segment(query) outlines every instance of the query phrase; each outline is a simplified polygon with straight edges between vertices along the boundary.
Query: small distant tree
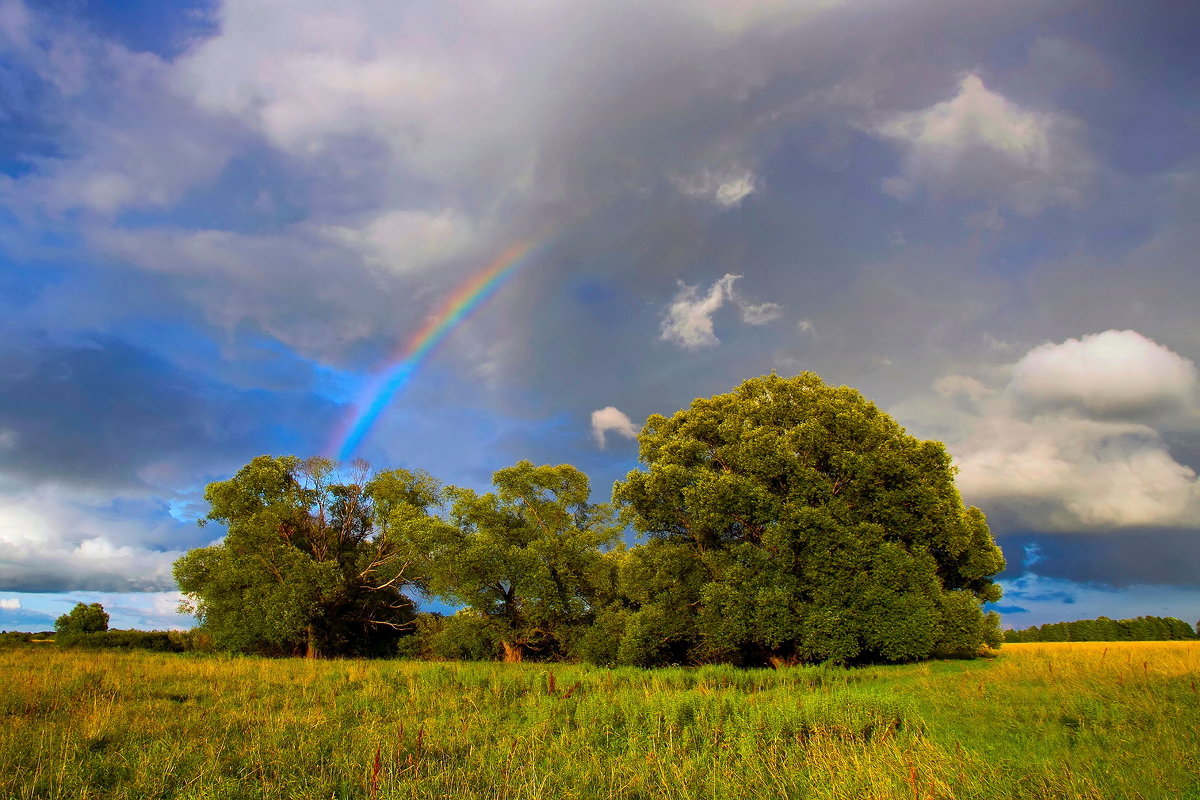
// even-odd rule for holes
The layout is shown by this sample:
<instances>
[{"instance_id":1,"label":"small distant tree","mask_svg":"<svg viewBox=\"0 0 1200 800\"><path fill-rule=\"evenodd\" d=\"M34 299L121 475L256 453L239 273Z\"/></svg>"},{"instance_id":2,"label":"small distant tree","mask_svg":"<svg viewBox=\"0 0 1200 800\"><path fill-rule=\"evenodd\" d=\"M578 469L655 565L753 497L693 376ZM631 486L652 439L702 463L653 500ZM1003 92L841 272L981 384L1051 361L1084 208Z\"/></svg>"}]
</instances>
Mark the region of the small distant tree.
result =
<instances>
[{"instance_id":1,"label":"small distant tree","mask_svg":"<svg viewBox=\"0 0 1200 800\"><path fill-rule=\"evenodd\" d=\"M55 633L60 634L86 634L103 632L108 630L110 617L100 603L85 604L80 602L68 613L57 618L55 622Z\"/></svg>"}]
</instances>

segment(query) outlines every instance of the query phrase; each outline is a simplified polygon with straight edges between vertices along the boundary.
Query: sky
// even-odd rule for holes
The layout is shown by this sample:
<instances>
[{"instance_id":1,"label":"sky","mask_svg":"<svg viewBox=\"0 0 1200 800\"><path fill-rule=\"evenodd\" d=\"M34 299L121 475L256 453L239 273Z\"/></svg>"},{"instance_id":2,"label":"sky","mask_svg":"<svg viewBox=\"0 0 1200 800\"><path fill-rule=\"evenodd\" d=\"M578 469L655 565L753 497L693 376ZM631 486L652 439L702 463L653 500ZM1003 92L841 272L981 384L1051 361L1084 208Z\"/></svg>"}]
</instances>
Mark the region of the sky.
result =
<instances>
[{"instance_id":1,"label":"sky","mask_svg":"<svg viewBox=\"0 0 1200 800\"><path fill-rule=\"evenodd\" d=\"M478 0L472 3L281 0L0 0L0 629L45 630L76 602L103 602L117 627L186 627L169 567L186 550L215 542L221 530L200 526L204 487L261 454L339 455L368 406L378 406L347 454L381 467L423 468L445 482L483 489L493 471L521 460L579 465L600 501L637 462L635 434L650 413L668 414L759 374L815 371L831 384L855 386L917 436L946 442L965 501L983 508L1008 561L999 608L1008 628L1103 615L1200 617L1200 324L1200 48L1200 4L1186 2L849 0ZM416 361L406 362L452 300L472 300Z\"/></svg>"}]
</instances>

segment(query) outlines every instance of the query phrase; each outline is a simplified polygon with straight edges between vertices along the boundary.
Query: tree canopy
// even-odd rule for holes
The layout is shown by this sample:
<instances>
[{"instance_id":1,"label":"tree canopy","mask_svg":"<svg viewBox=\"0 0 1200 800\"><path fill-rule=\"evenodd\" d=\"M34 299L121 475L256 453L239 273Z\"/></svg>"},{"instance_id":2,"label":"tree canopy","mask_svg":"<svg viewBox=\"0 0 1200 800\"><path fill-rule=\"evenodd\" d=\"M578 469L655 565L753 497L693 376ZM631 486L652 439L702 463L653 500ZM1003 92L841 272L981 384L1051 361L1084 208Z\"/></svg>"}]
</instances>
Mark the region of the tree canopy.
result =
<instances>
[{"instance_id":1,"label":"tree canopy","mask_svg":"<svg viewBox=\"0 0 1200 800\"><path fill-rule=\"evenodd\" d=\"M666 661L731 660L743 663L876 659L896 662L925 658L937 652L975 652L982 644L999 642L998 616L981 612L981 602L999 600L1000 588L992 579L1005 563L980 510L964 507L954 484L950 458L940 443L915 439L853 388L828 386L807 372L791 379L772 375L748 380L732 392L698 400L671 417L651 416L639 437L640 468L615 487L614 498L629 508L635 525L651 542L630 552L624 580L636 609L629 617L621 646L624 660L650 664Z\"/></svg>"},{"instance_id":2,"label":"tree canopy","mask_svg":"<svg viewBox=\"0 0 1200 800\"><path fill-rule=\"evenodd\" d=\"M57 618L54 625L57 634L87 634L108 631L110 618L108 614L100 603L85 604L79 601L71 611Z\"/></svg>"},{"instance_id":3,"label":"tree canopy","mask_svg":"<svg viewBox=\"0 0 1200 800\"><path fill-rule=\"evenodd\" d=\"M193 611L221 649L281 653L304 652L309 656L382 652L412 625L415 608L403 589L418 582L409 545L414 528L432 523L428 511L437 502L440 487L428 475L393 469L368 479L366 465L356 465L349 480L340 479L330 460L259 456L229 480L209 484L205 496L212 508L206 518L228 526L223 542L190 552L175 563L174 576L186 598L185 610Z\"/></svg>"},{"instance_id":4,"label":"tree canopy","mask_svg":"<svg viewBox=\"0 0 1200 800\"><path fill-rule=\"evenodd\" d=\"M602 550L614 544L619 534L610 505L591 504L588 477L571 465L536 466L527 460L493 474L494 492L479 494L470 489L450 488L449 524L425 528L431 535L416 545L427 556L428 592L450 603L464 607L466 612L449 621L449 625L477 630L480 619L507 661L522 661L528 653L543 658L565 656L593 620L595 605L605 594L606 572Z\"/></svg>"}]
</instances>

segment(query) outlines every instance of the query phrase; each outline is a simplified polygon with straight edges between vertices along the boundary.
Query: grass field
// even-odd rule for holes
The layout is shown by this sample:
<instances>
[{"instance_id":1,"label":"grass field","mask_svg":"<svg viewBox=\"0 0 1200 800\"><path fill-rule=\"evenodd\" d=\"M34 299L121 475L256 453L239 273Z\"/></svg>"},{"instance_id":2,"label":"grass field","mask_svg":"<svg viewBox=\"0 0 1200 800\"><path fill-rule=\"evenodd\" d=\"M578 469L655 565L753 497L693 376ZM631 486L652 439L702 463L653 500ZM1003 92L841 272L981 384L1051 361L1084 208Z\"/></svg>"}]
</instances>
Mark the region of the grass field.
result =
<instances>
[{"instance_id":1,"label":"grass field","mask_svg":"<svg viewBox=\"0 0 1200 800\"><path fill-rule=\"evenodd\" d=\"M0 798L819 798L932 800L946 798L1200 798L1200 643L1009 644L993 659L854 669L811 667L742 672L726 667L645 671L571 666L243 659L127 653L79 654L34 645L0 652Z\"/></svg>"}]
</instances>

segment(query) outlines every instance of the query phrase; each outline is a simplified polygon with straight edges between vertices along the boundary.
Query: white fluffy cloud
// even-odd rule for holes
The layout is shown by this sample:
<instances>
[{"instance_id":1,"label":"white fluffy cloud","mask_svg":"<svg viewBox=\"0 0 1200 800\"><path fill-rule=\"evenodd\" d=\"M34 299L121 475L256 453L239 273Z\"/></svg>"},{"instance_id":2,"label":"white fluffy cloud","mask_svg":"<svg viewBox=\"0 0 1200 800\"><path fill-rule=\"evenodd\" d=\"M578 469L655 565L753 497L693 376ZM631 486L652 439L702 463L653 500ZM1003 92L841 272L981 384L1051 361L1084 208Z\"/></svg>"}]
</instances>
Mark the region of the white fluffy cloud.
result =
<instances>
[{"instance_id":1,"label":"white fluffy cloud","mask_svg":"<svg viewBox=\"0 0 1200 800\"><path fill-rule=\"evenodd\" d=\"M115 591L155 591L172 587L171 565L183 552L157 548L149 543L159 532L146 529L139 520L116 519L106 513L102 501L90 505L86 498L67 495L61 490L46 487L18 496L0 497L0 588L12 591L45 591L53 589L99 589Z\"/></svg>"},{"instance_id":2,"label":"white fluffy cloud","mask_svg":"<svg viewBox=\"0 0 1200 800\"><path fill-rule=\"evenodd\" d=\"M967 396L975 405L966 419L966 434L951 444L959 469L958 483L968 501L1011 515L1024 524L1048 530L1098 530L1133 527L1200 527L1200 483L1194 470L1171 456L1152 413L1171 406L1183 412L1174 419L1195 422L1195 367L1189 361L1133 331L1109 331L1036 347L1010 367L1007 385L993 389L974 377L946 376L934 385L943 396Z\"/></svg>"},{"instance_id":3,"label":"white fluffy cloud","mask_svg":"<svg viewBox=\"0 0 1200 800\"><path fill-rule=\"evenodd\" d=\"M1164 411L1189 407L1196 400L1197 370L1194 363L1132 330L1110 330L1060 343L1047 343L1033 349L1014 365L1011 390L1037 408L1074 408L1091 415L1138 418Z\"/></svg>"},{"instance_id":4,"label":"white fluffy cloud","mask_svg":"<svg viewBox=\"0 0 1200 800\"><path fill-rule=\"evenodd\" d=\"M876 128L878 133L897 142L903 151L901 173L885 181L884 190L903 199L923 188L936 197L970 198L998 202L1021 215L1030 216L1051 205L1073 205L1080 202L1093 169L1082 143L1077 122L1058 112L1027 111L1003 96L989 90L978 75L968 74L961 79L956 97L919 111L895 116Z\"/></svg>"},{"instance_id":5,"label":"white fluffy cloud","mask_svg":"<svg viewBox=\"0 0 1200 800\"><path fill-rule=\"evenodd\" d=\"M639 430L626 414L612 405L601 409L595 410L591 413L591 428L593 436L598 446L602 449L606 447L606 433L611 432L629 439L635 439Z\"/></svg>"},{"instance_id":6,"label":"white fluffy cloud","mask_svg":"<svg viewBox=\"0 0 1200 800\"><path fill-rule=\"evenodd\" d=\"M12 611L21 609L21 602L19 598L0 598L0 610Z\"/></svg>"},{"instance_id":7,"label":"white fluffy cloud","mask_svg":"<svg viewBox=\"0 0 1200 800\"><path fill-rule=\"evenodd\" d=\"M764 325L779 318L784 310L780 305L773 303L754 304L748 301L735 290L734 284L742 275L726 274L711 285L707 293L701 296L698 286L681 283L679 291L669 305L662 323L660 335L663 340L672 342L686 349L697 349L714 346L720 343L713 326L713 315L728 302L738 307L743 322L752 325Z\"/></svg>"}]
</instances>

